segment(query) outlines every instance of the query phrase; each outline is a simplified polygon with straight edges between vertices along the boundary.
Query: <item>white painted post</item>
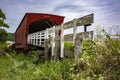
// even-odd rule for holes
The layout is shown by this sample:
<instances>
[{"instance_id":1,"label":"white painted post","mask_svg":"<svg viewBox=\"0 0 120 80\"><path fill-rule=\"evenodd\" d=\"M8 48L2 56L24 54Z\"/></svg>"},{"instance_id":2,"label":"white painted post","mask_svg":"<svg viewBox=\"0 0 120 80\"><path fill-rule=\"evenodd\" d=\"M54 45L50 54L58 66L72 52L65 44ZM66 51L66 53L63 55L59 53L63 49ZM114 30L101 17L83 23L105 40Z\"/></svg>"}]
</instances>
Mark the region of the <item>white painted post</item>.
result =
<instances>
[{"instance_id":1,"label":"white painted post","mask_svg":"<svg viewBox=\"0 0 120 80\"><path fill-rule=\"evenodd\" d=\"M41 47L41 31L40 33L40 39L39 37L40 40L39 41Z\"/></svg>"},{"instance_id":2,"label":"white painted post","mask_svg":"<svg viewBox=\"0 0 120 80\"><path fill-rule=\"evenodd\" d=\"M32 38L31 44L33 45L33 34L31 34Z\"/></svg>"},{"instance_id":3,"label":"white painted post","mask_svg":"<svg viewBox=\"0 0 120 80\"><path fill-rule=\"evenodd\" d=\"M30 43L32 46L32 34L30 34L31 36L31 43Z\"/></svg>"},{"instance_id":4,"label":"white painted post","mask_svg":"<svg viewBox=\"0 0 120 80\"><path fill-rule=\"evenodd\" d=\"M36 34L34 32L34 46L36 43L35 38L36 40Z\"/></svg>"},{"instance_id":5,"label":"white painted post","mask_svg":"<svg viewBox=\"0 0 120 80\"><path fill-rule=\"evenodd\" d=\"M35 45L35 33L33 33L34 37L33 45Z\"/></svg>"},{"instance_id":6,"label":"white painted post","mask_svg":"<svg viewBox=\"0 0 120 80\"><path fill-rule=\"evenodd\" d=\"M54 52L55 42L55 26L53 26L52 33L52 37L51 35L52 39L52 56L54 56Z\"/></svg>"},{"instance_id":7,"label":"white painted post","mask_svg":"<svg viewBox=\"0 0 120 80\"><path fill-rule=\"evenodd\" d=\"M64 58L64 37L63 32L64 34L63 23L61 26L61 47L60 51L61 49L60 53L60 57L63 58Z\"/></svg>"},{"instance_id":8,"label":"white painted post","mask_svg":"<svg viewBox=\"0 0 120 80\"><path fill-rule=\"evenodd\" d=\"M76 24L77 20L75 18L73 21L73 27L74 25L73 30L73 45L75 45L76 34L77 32L77 28Z\"/></svg>"},{"instance_id":9,"label":"white painted post","mask_svg":"<svg viewBox=\"0 0 120 80\"><path fill-rule=\"evenodd\" d=\"M34 44L38 46L38 33L36 33L36 44Z\"/></svg>"}]
</instances>

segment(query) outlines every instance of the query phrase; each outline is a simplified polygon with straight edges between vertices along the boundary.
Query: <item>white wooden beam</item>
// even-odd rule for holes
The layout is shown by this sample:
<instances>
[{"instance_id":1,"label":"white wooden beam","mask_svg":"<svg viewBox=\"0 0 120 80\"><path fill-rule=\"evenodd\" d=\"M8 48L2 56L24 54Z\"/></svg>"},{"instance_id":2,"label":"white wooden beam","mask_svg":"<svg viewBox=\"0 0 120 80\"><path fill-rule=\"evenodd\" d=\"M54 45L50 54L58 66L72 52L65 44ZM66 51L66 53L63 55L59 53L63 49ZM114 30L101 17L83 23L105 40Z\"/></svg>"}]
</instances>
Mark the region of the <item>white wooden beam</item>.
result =
<instances>
[{"instance_id":1,"label":"white wooden beam","mask_svg":"<svg viewBox=\"0 0 120 80\"><path fill-rule=\"evenodd\" d=\"M52 48L52 56L54 56L54 52L55 42L55 26L53 26L52 33L51 38L52 36L52 42L51 40L52 44L51 42Z\"/></svg>"},{"instance_id":2,"label":"white wooden beam","mask_svg":"<svg viewBox=\"0 0 120 80\"><path fill-rule=\"evenodd\" d=\"M60 53L60 57L63 58L64 58L64 36L63 32L64 34L63 23L61 26L61 47L60 51L61 49Z\"/></svg>"},{"instance_id":3,"label":"white wooden beam","mask_svg":"<svg viewBox=\"0 0 120 80\"><path fill-rule=\"evenodd\" d=\"M77 20L75 18L73 21L73 27L74 25L73 30L73 46L75 43L76 35L77 31L77 27L76 24Z\"/></svg>"}]
</instances>

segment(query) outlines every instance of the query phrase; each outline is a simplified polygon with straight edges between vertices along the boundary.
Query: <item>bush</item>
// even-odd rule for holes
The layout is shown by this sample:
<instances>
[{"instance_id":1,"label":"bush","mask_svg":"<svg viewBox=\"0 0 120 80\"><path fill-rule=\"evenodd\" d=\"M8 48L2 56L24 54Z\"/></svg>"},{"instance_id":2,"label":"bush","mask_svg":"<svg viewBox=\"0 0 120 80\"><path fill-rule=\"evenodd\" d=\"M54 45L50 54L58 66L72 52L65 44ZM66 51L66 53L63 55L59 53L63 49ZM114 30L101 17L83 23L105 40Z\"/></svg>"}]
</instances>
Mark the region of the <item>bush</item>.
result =
<instances>
[{"instance_id":1,"label":"bush","mask_svg":"<svg viewBox=\"0 0 120 80\"><path fill-rule=\"evenodd\" d=\"M104 32L106 37L104 40L100 41L93 41L89 40L83 41L82 46L83 44L82 53L82 54L80 58L73 60L75 59L64 59L60 61L51 61L43 63L33 64L34 58L34 54L36 54L36 50L31 53L33 54L32 56L26 56L21 53L22 54L17 54L14 52L12 52L9 56L9 54L6 56L0 56L0 79L6 80L10 79L8 80L120 80L120 40L111 39L109 35L105 32ZM0 46L0 47L4 49L5 45ZM67 43L67 48L69 44L70 47L72 45L68 43Z\"/></svg>"},{"instance_id":2,"label":"bush","mask_svg":"<svg viewBox=\"0 0 120 80\"><path fill-rule=\"evenodd\" d=\"M7 39L7 32L3 29L0 28L0 43L5 43Z\"/></svg>"},{"instance_id":3,"label":"bush","mask_svg":"<svg viewBox=\"0 0 120 80\"><path fill-rule=\"evenodd\" d=\"M0 43L0 56L5 55L5 50L7 45L3 43Z\"/></svg>"},{"instance_id":4,"label":"bush","mask_svg":"<svg viewBox=\"0 0 120 80\"><path fill-rule=\"evenodd\" d=\"M120 80L120 65L119 67L120 63L120 40L117 40L111 39L109 35L105 32L104 32L106 37L105 40L102 41L102 43L90 41L88 40L89 41L84 41L83 44L83 52L81 58L78 58L76 61L75 65L73 66L73 70L71 76L73 79L77 79L92 80Z\"/></svg>"}]
</instances>

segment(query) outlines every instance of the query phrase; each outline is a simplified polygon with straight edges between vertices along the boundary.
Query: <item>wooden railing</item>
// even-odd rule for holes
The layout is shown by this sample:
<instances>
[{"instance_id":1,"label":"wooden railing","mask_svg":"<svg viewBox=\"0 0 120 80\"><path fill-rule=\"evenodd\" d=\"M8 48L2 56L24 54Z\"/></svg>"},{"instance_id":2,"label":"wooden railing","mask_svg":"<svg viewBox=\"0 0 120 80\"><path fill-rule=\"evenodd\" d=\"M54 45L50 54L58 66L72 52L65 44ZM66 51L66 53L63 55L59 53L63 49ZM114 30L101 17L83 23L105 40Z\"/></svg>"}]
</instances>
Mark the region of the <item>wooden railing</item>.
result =
<instances>
[{"instance_id":1,"label":"wooden railing","mask_svg":"<svg viewBox=\"0 0 120 80\"><path fill-rule=\"evenodd\" d=\"M74 45L76 46L75 44L77 39L81 39L77 36L81 36L83 40L88 39L93 39L93 31L87 32L86 31L86 26L88 26L92 24L93 22L93 14L91 14L77 19L73 19L73 20L60 25L54 26L52 28L48 28L45 30L33 33L28 35L28 44L34 45L38 46L45 47L45 39L50 39L50 43L52 51L52 56L55 56L55 47L57 43L56 44L56 40L58 42L60 42L60 57L63 58L64 56L64 41L66 40L66 36L67 36L67 40L71 40L70 41L72 40ZM62 34L65 32L63 31L70 28L73 28L73 34L69 35ZM77 27L81 27L79 26L83 26L85 27L85 31L82 33L77 33ZM76 54L75 52L75 56L79 54L78 53Z\"/></svg>"}]
</instances>

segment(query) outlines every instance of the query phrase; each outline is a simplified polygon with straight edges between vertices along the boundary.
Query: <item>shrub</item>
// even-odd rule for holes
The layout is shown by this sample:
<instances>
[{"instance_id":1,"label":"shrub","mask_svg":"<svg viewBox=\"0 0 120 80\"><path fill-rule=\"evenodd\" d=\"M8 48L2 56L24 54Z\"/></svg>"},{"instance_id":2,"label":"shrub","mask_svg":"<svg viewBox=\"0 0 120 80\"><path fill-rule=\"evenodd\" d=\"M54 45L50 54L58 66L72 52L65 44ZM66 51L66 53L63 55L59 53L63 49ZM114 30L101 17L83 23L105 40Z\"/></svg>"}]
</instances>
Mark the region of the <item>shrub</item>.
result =
<instances>
[{"instance_id":1,"label":"shrub","mask_svg":"<svg viewBox=\"0 0 120 80\"><path fill-rule=\"evenodd\" d=\"M5 43L7 39L7 35L8 35L6 31L5 30L0 28L0 43Z\"/></svg>"},{"instance_id":2,"label":"shrub","mask_svg":"<svg viewBox=\"0 0 120 80\"><path fill-rule=\"evenodd\" d=\"M119 67L120 63L120 40L117 40L111 39L109 35L105 32L104 33L105 37L106 36L105 40L103 40L101 44L97 42L89 41L84 41L83 44L83 52L81 58L78 58L76 61L75 65L73 66L73 70L71 76L74 79L80 79L78 78L82 79L87 80L85 79L92 80L118 80L120 79L119 74L120 76L120 65Z\"/></svg>"}]
</instances>

